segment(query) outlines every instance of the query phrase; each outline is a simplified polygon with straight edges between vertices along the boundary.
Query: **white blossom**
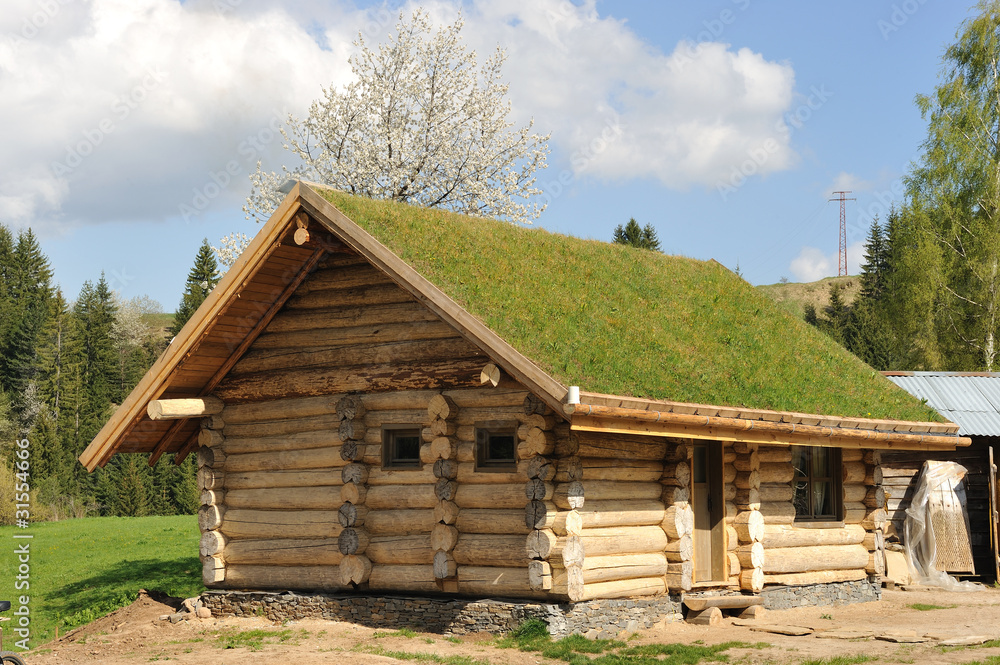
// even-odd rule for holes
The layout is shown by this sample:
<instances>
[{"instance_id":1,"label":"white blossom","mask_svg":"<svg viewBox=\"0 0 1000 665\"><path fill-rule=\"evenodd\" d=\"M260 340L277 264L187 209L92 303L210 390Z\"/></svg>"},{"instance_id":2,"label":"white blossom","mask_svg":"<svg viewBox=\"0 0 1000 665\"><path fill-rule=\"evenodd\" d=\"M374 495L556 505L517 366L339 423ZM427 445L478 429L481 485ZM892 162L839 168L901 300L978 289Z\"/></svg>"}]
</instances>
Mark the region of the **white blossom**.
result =
<instances>
[{"instance_id":1,"label":"white blossom","mask_svg":"<svg viewBox=\"0 0 1000 665\"><path fill-rule=\"evenodd\" d=\"M288 149L301 159L301 165L292 171L282 166L285 176L318 182L352 194L528 223L545 208L530 200L542 192L535 185L535 172L546 167L548 137L531 133L532 123L516 129L509 119L510 105L500 71L507 55L499 47L479 69L475 51L468 51L461 39L462 19L434 31L426 13L417 9L407 23L401 13L395 35L372 51L359 33L358 52L349 59L356 80L341 90L325 89L303 121L290 116L283 134ZM264 221L282 199L275 189L286 178L259 166L251 178L253 189L244 208L248 218Z\"/></svg>"},{"instance_id":2,"label":"white blossom","mask_svg":"<svg viewBox=\"0 0 1000 665\"><path fill-rule=\"evenodd\" d=\"M247 235L240 232L234 232L220 239L219 246L211 246L220 265L228 268L232 266L250 243L250 239Z\"/></svg>"}]
</instances>

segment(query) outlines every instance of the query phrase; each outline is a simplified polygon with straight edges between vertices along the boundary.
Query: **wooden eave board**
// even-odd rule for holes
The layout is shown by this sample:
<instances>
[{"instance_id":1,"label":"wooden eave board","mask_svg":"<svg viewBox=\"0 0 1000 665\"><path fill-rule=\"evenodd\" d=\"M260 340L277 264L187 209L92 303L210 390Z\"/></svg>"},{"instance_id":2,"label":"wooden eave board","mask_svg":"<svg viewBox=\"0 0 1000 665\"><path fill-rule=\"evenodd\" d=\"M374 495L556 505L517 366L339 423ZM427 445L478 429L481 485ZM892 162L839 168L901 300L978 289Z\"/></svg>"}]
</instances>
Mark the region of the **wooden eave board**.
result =
<instances>
[{"instance_id":1,"label":"wooden eave board","mask_svg":"<svg viewBox=\"0 0 1000 665\"><path fill-rule=\"evenodd\" d=\"M847 418L827 415L777 411L654 400L581 391L581 403L649 411L661 411L675 413L778 422L851 429L938 434L957 434L960 426L950 422L940 423L928 422Z\"/></svg>"},{"instance_id":2,"label":"wooden eave board","mask_svg":"<svg viewBox=\"0 0 1000 665\"><path fill-rule=\"evenodd\" d=\"M452 326L471 343L484 351L492 360L512 377L544 401L560 415L567 388L541 369L438 288L355 223L305 183L298 183L301 206L339 240L385 273L398 285Z\"/></svg>"},{"instance_id":3,"label":"wooden eave board","mask_svg":"<svg viewBox=\"0 0 1000 665\"><path fill-rule=\"evenodd\" d=\"M835 428L828 428L829 434L825 436L804 433L774 432L758 430L735 431L729 428L706 425L693 425L659 422L630 421L626 419L575 415L570 418L571 430L601 433L658 436L677 438L753 443L769 445L795 445L867 449L945 451L955 450L956 446L968 446L972 441L966 437L951 437L949 442L930 442L849 438L839 436ZM927 435L936 439L939 435Z\"/></svg>"},{"instance_id":4,"label":"wooden eave board","mask_svg":"<svg viewBox=\"0 0 1000 665\"><path fill-rule=\"evenodd\" d=\"M280 275L287 275L287 284L296 278L296 264L301 268L313 253L313 249L279 244L300 206L297 186L282 202L231 269L226 274L80 456L81 462L90 472L119 449L131 445L129 434L135 425L143 434L141 449L146 450L146 433L165 433L171 424L152 423L144 414L148 402L165 394L198 394L198 389L228 360L211 352L199 357L198 350L201 343L226 344L239 345L238 332L248 333L267 310L269 292L277 290L264 284L255 287L254 276L263 265L269 265L268 281L273 278L275 266L281 268ZM176 435L165 452L177 452L189 440L197 426L197 422L190 422ZM249 286L247 297L242 303L242 291Z\"/></svg>"}]
</instances>

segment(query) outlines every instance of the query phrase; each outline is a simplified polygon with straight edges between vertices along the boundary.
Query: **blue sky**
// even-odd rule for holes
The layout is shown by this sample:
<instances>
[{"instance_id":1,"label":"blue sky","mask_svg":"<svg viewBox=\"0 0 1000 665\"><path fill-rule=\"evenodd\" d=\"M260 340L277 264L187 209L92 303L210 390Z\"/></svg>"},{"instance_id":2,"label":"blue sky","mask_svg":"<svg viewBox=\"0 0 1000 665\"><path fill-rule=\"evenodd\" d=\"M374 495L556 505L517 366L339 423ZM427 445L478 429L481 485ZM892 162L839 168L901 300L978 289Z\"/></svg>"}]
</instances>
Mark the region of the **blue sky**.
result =
<instances>
[{"instance_id":1,"label":"blue sky","mask_svg":"<svg viewBox=\"0 0 1000 665\"><path fill-rule=\"evenodd\" d=\"M515 120L534 118L538 131L551 132L549 168L538 177L550 206L534 224L551 230L605 240L630 217L654 225L666 251L739 267L752 284L809 280L836 273L838 205L826 201L837 188L854 190L847 217L852 273L871 218L902 195L901 180L926 133L913 96L934 91L942 53L968 14L967 4L926 0L815 3L751 0L680 2L521 0L466 2L438 0L423 4L438 21L451 21L462 6L465 40L482 55L500 45L508 50L507 74ZM0 155L0 222L15 228L33 227L68 298L103 271L125 298L146 294L174 310L198 245L237 230L252 234L257 228L240 211L256 160L275 170L288 161L273 130L289 112L302 117L322 85L342 85L351 79L346 60L359 29L374 44L391 29L400 10L409 12L417 3L360 4L344 0L187 0L6 0L0 20L0 111L5 148ZM234 160L236 175L223 173Z\"/></svg>"}]
</instances>

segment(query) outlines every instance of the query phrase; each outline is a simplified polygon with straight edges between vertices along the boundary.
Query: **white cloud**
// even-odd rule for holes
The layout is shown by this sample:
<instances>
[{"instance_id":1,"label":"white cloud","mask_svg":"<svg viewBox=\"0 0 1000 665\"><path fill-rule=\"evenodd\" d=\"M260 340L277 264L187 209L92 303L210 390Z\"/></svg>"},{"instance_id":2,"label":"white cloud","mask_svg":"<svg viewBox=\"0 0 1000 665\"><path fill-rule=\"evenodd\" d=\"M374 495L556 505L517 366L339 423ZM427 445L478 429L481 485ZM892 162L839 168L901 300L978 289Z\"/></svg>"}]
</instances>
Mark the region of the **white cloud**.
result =
<instances>
[{"instance_id":1,"label":"white cloud","mask_svg":"<svg viewBox=\"0 0 1000 665\"><path fill-rule=\"evenodd\" d=\"M855 174L841 171L829 186L824 192L832 196L832 192L841 191L846 191L856 193L871 190L875 184Z\"/></svg>"},{"instance_id":2,"label":"white cloud","mask_svg":"<svg viewBox=\"0 0 1000 665\"><path fill-rule=\"evenodd\" d=\"M348 56L359 29L373 45L392 30L399 11L378 7L362 12L346 0L283 2L253 0L6 0L0 22L0 121L7 131L0 159L0 222L45 227L51 232L65 223L168 218L193 207L236 209L248 189L246 177L259 157L275 171L287 158L273 129L287 111L302 116L323 85L339 86L349 80ZM468 0L465 37L484 59L499 43L509 52L505 73L515 114L522 122L533 115L541 132L552 131L552 144L571 157L573 171L611 179L650 178L676 190L695 185L713 186L749 163L757 175L788 168L796 161L782 116L793 102L794 73L789 65L767 61L761 54L717 43L681 44L667 54L642 41L623 21L598 15L595 0L576 5L568 0ZM460 4L454 0L423 3L439 21L453 21ZM418 4L411 1L401 9L407 14Z\"/></svg>"},{"instance_id":3,"label":"white cloud","mask_svg":"<svg viewBox=\"0 0 1000 665\"><path fill-rule=\"evenodd\" d=\"M593 0L576 5L568 0L511 0L507 2L477 1L466 30L483 53L498 42L507 48L510 56L506 70L517 112L534 116L541 130L553 130L553 140L573 155L573 170L611 179L652 178L671 188L684 189L691 185L713 186L729 178L750 160L755 175L789 168L796 161L783 116L793 102L794 73L790 65L771 62L746 48L735 50L722 43L680 44L670 53L664 53L643 42L623 21L599 16Z\"/></svg>"},{"instance_id":4,"label":"white cloud","mask_svg":"<svg viewBox=\"0 0 1000 665\"><path fill-rule=\"evenodd\" d=\"M791 262L789 266L790 271L798 282L810 282L837 275L839 263L838 251L828 254L817 248L805 246ZM864 255L864 248L863 243L857 242L848 246L847 251L848 275L854 275L860 274Z\"/></svg>"}]
</instances>

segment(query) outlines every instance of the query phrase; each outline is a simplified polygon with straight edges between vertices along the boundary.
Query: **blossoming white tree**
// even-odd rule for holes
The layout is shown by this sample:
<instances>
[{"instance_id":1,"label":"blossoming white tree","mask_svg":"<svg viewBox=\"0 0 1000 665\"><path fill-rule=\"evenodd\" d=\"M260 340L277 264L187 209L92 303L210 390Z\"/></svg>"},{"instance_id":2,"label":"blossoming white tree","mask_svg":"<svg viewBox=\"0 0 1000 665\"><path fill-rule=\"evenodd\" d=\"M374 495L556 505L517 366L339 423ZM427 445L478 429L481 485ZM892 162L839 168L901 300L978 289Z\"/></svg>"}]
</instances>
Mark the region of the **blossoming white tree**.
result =
<instances>
[{"instance_id":1,"label":"blossoming white tree","mask_svg":"<svg viewBox=\"0 0 1000 665\"><path fill-rule=\"evenodd\" d=\"M311 104L308 117L302 121L290 116L284 135L286 147L301 160L300 166L279 173L262 171L260 165L251 177L253 188L244 208L248 218L265 221L281 199L276 187L289 176L315 181L361 196L389 199L529 224L545 208L530 200L542 191L535 186L535 173L546 166L548 136L531 133L533 122L517 129L509 119L510 105L501 72L506 55L500 47L479 69L475 51L468 51L461 39L462 19L434 31L426 13L417 9L407 22L401 14L395 34L373 51L359 34L357 53L349 59L356 80L342 90L324 89L322 97ZM223 241L224 263L232 263L242 243L232 237Z\"/></svg>"}]
</instances>

